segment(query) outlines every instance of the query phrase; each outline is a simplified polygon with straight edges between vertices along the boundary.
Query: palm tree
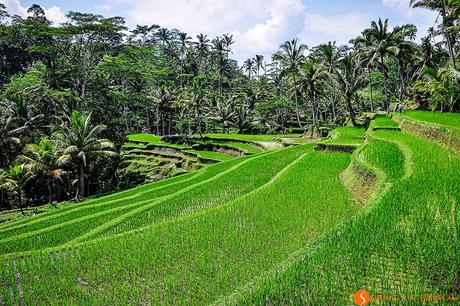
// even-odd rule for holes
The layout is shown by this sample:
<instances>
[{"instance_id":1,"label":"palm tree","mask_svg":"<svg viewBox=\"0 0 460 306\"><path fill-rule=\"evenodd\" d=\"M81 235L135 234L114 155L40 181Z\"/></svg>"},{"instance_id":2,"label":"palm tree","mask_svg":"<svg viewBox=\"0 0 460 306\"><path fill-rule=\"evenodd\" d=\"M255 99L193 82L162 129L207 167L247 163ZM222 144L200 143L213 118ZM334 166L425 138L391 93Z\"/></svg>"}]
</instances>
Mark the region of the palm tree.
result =
<instances>
[{"instance_id":1,"label":"palm tree","mask_svg":"<svg viewBox=\"0 0 460 306\"><path fill-rule=\"evenodd\" d=\"M228 61L229 55L231 52L231 45L235 43L235 41L233 39L233 35L229 34L224 34L222 40L223 38L223 43L225 47L225 51L227 59Z\"/></svg>"},{"instance_id":2,"label":"palm tree","mask_svg":"<svg viewBox=\"0 0 460 306\"><path fill-rule=\"evenodd\" d=\"M323 65L316 63L312 60L310 60L302 65L301 68L298 81L298 85L301 91L305 96L311 103L312 107L312 137L317 135L318 129L318 122L317 113L319 106L319 97L324 91L327 86L328 81L331 79L331 75ZM296 91L295 86L292 90Z\"/></svg>"},{"instance_id":3,"label":"palm tree","mask_svg":"<svg viewBox=\"0 0 460 306\"><path fill-rule=\"evenodd\" d=\"M456 65L454 49L454 43L451 34L447 31L448 25L449 13L451 6L448 0L410 0L410 6L415 8L417 7L424 8L435 11L439 12L443 19L440 27L443 34L445 38L452 67L455 69Z\"/></svg>"},{"instance_id":4,"label":"palm tree","mask_svg":"<svg viewBox=\"0 0 460 306\"><path fill-rule=\"evenodd\" d=\"M171 89L166 86L161 86L154 91L151 97L155 104L156 112L156 135L166 135L165 126L165 119L163 115L166 114L166 116L169 109L170 111L170 107L175 99ZM161 133L160 130L160 122L161 124Z\"/></svg>"},{"instance_id":5,"label":"palm tree","mask_svg":"<svg viewBox=\"0 0 460 306\"><path fill-rule=\"evenodd\" d=\"M340 48L336 46L336 41L332 42L328 42L328 44L323 44L313 49L313 56L319 60L325 68L328 73L332 76L336 73L336 70L339 65L339 61L344 52L344 48L340 46ZM331 100L331 105L333 120L335 120L336 116L336 110L337 90L330 90Z\"/></svg>"},{"instance_id":6,"label":"palm tree","mask_svg":"<svg viewBox=\"0 0 460 306\"><path fill-rule=\"evenodd\" d=\"M178 35L180 51L181 71L182 73L183 71L184 63L186 51L189 46L191 41L191 37L186 33L184 32L180 32Z\"/></svg>"},{"instance_id":7,"label":"palm tree","mask_svg":"<svg viewBox=\"0 0 460 306\"><path fill-rule=\"evenodd\" d=\"M305 56L304 52L309 48L305 45L301 44L295 38L294 40L285 42L280 48L280 50L274 57L274 59L280 61L283 67L281 75L286 75L292 79L293 86L294 90L294 96L296 107L296 114L299 127L303 128L303 127L300 121L300 114L297 89L298 88L297 79L301 65L305 62Z\"/></svg>"},{"instance_id":8,"label":"palm tree","mask_svg":"<svg viewBox=\"0 0 460 306\"><path fill-rule=\"evenodd\" d=\"M254 73L256 71L254 59L250 59L252 58L248 59L243 63L243 67L242 68L247 72L249 80L253 79L252 78L252 73Z\"/></svg>"},{"instance_id":9,"label":"palm tree","mask_svg":"<svg viewBox=\"0 0 460 306\"><path fill-rule=\"evenodd\" d=\"M340 61L340 67L337 71L336 78L339 86L347 104L349 115L353 125L357 125L353 108L352 102L356 92L360 89L365 85L364 80L364 75L361 66L357 61L357 57L356 54L350 53L345 54Z\"/></svg>"},{"instance_id":10,"label":"palm tree","mask_svg":"<svg viewBox=\"0 0 460 306\"><path fill-rule=\"evenodd\" d=\"M114 144L108 140L99 138L101 133L105 130L105 126L101 125L91 126L91 114L86 116L77 111L73 111L70 117L67 117L68 124L58 127L56 135L65 148L60 160L71 160L76 165L78 174L75 182L77 183L76 194L76 198L85 195L85 172L91 161L98 156L109 157L114 157L118 155L114 150Z\"/></svg>"},{"instance_id":11,"label":"palm tree","mask_svg":"<svg viewBox=\"0 0 460 306\"><path fill-rule=\"evenodd\" d=\"M11 115L6 116L0 116L0 166L8 164L8 159L7 149L10 144L20 145L21 143L19 136L26 130L27 126L19 126L15 123L18 121L18 118Z\"/></svg>"},{"instance_id":12,"label":"palm tree","mask_svg":"<svg viewBox=\"0 0 460 306\"><path fill-rule=\"evenodd\" d=\"M42 138L38 144L28 144L25 149L23 154L17 159L24 164L24 168L31 174L31 178L37 178L44 177L47 183L49 199L49 203L52 203L53 188L56 180L60 180L65 171L61 167L68 161L65 157L61 159L60 153L53 142L47 138Z\"/></svg>"},{"instance_id":13,"label":"palm tree","mask_svg":"<svg viewBox=\"0 0 460 306\"><path fill-rule=\"evenodd\" d=\"M210 42L206 35L202 34L198 34L200 35L197 35L197 42L195 42L195 47L198 53L200 69L207 66L203 63L209 52L209 44Z\"/></svg>"},{"instance_id":14,"label":"palm tree","mask_svg":"<svg viewBox=\"0 0 460 306\"><path fill-rule=\"evenodd\" d=\"M257 71L257 76L259 80L260 77L260 69L264 69L264 56L262 55L256 55L254 59L255 66Z\"/></svg>"},{"instance_id":15,"label":"palm tree","mask_svg":"<svg viewBox=\"0 0 460 306\"><path fill-rule=\"evenodd\" d=\"M0 169L0 189L6 190L17 195L17 205L20 209L22 214L24 215L24 201L26 197L25 194L25 187L29 181L31 174L25 169L23 165L12 164L7 170Z\"/></svg>"},{"instance_id":16,"label":"palm tree","mask_svg":"<svg viewBox=\"0 0 460 306\"><path fill-rule=\"evenodd\" d=\"M392 31L389 30L388 19L383 21L379 18L378 22L373 21L371 24L371 28L367 29L363 32L363 36L369 36L370 44L366 50L369 66L377 63L383 75L383 83L386 100L385 107L387 111L389 109L390 95L388 87L388 68L385 63L385 58L389 55L396 55L398 51L396 39L397 31L396 29Z\"/></svg>"},{"instance_id":17,"label":"palm tree","mask_svg":"<svg viewBox=\"0 0 460 306\"><path fill-rule=\"evenodd\" d=\"M231 124L234 120L235 113L233 107L234 105L232 96L224 97L219 97L216 101L215 107L211 108L209 111L213 118L221 127L223 133L228 133Z\"/></svg>"}]
</instances>

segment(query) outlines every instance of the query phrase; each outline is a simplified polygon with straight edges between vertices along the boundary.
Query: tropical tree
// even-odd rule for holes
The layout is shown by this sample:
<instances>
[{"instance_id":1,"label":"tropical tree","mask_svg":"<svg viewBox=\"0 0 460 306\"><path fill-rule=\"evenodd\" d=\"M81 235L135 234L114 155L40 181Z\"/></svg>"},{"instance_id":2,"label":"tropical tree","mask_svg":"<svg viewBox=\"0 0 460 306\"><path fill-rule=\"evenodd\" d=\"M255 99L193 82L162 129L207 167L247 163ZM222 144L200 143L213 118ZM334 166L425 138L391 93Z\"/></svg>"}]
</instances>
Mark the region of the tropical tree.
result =
<instances>
[{"instance_id":1,"label":"tropical tree","mask_svg":"<svg viewBox=\"0 0 460 306\"><path fill-rule=\"evenodd\" d=\"M118 155L114 150L114 145L108 140L100 137L106 126L101 125L91 126L91 114L84 115L77 111L73 111L70 117L67 117L67 122L57 128L56 135L57 139L64 145L64 150L60 160L69 160L73 162L77 169L77 179L73 182L77 183L76 194L77 199L85 194L85 172L90 164L97 157L115 157Z\"/></svg>"},{"instance_id":2,"label":"tropical tree","mask_svg":"<svg viewBox=\"0 0 460 306\"><path fill-rule=\"evenodd\" d=\"M252 75L256 70L256 65L254 59L250 58L244 62L242 69L243 68L246 72L249 80L252 80Z\"/></svg>"},{"instance_id":3,"label":"tropical tree","mask_svg":"<svg viewBox=\"0 0 460 306\"><path fill-rule=\"evenodd\" d=\"M300 90L307 99L311 103L312 113L312 126L311 135L316 137L318 130L318 121L319 101L320 95L322 95L327 87L327 84L330 80L332 76L323 65L318 63L314 60L311 59L305 63L301 67L300 72L298 80L298 86ZM293 90L294 92L298 89L293 85Z\"/></svg>"},{"instance_id":4,"label":"tropical tree","mask_svg":"<svg viewBox=\"0 0 460 306\"><path fill-rule=\"evenodd\" d=\"M257 76L259 80L260 77L260 71L261 69L265 69L264 62L264 56L262 55L256 55L254 59L254 61L255 67L257 71Z\"/></svg>"},{"instance_id":5,"label":"tropical tree","mask_svg":"<svg viewBox=\"0 0 460 306\"><path fill-rule=\"evenodd\" d=\"M309 48L305 45L299 43L297 39L293 39L295 40L288 41L281 45L279 52L275 54L274 59L278 61L282 64L281 76L287 75L292 81L294 92L294 99L296 106L296 112L297 120L299 127L303 128L300 119L300 113L298 97L298 85L297 81L301 65L305 62L305 51Z\"/></svg>"},{"instance_id":6,"label":"tropical tree","mask_svg":"<svg viewBox=\"0 0 460 306\"><path fill-rule=\"evenodd\" d=\"M398 52L397 41L398 29L391 30L390 32L388 18L383 21L379 18L377 22L373 21L369 29L364 30L363 35L364 37L368 37L369 45L365 52L367 55L369 65L377 64L383 76L383 86L386 99L385 107L388 111L390 100L390 94L388 86L388 81L389 77L388 72L388 67L385 62L385 58L390 55L396 55Z\"/></svg>"},{"instance_id":7,"label":"tropical tree","mask_svg":"<svg viewBox=\"0 0 460 306\"><path fill-rule=\"evenodd\" d=\"M16 196L16 206L19 207L24 216L25 200L26 199L25 192L25 188L30 179L31 175L24 167L23 165L13 164L7 169L0 169L0 189L6 190Z\"/></svg>"},{"instance_id":8,"label":"tropical tree","mask_svg":"<svg viewBox=\"0 0 460 306\"><path fill-rule=\"evenodd\" d=\"M357 125L355 117L355 112L353 108L353 100L357 91L365 86L365 77L361 66L357 60L357 55L349 52L344 55L340 61L340 68L337 70L336 79L340 89L345 99L350 119L353 125Z\"/></svg>"},{"instance_id":9,"label":"tropical tree","mask_svg":"<svg viewBox=\"0 0 460 306\"><path fill-rule=\"evenodd\" d=\"M343 55L344 49L343 47L337 47L335 41L333 42L329 42L326 44L322 44L318 46L312 50L312 56L320 61L330 76L332 76L335 74L338 67L341 56ZM337 92L332 86L328 93L331 98L331 104L332 116L334 120L336 116L336 104L338 96Z\"/></svg>"},{"instance_id":10,"label":"tropical tree","mask_svg":"<svg viewBox=\"0 0 460 306\"><path fill-rule=\"evenodd\" d=\"M24 168L31 174L31 179L39 179L43 178L46 182L48 190L48 197L49 203L52 203L54 186L56 180L61 180L62 176L65 172L61 167L68 161L67 156L61 157L60 153L53 141L46 137L41 139L38 144L28 144L25 149L23 154L19 156L18 160L24 164Z\"/></svg>"},{"instance_id":11,"label":"tropical tree","mask_svg":"<svg viewBox=\"0 0 460 306\"><path fill-rule=\"evenodd\" d=\"M456 62L454 48L454 40L451 34L448 30L448 27L451 26L450 19L450 13L453 7L451 2L448 0L410 0L410 6L415 8L420 7L439 12L442 18L442 21L440 26L441 32L444 36L448 51L452 67L455 69L456 67Z\"/></svg>"}]
</instances>

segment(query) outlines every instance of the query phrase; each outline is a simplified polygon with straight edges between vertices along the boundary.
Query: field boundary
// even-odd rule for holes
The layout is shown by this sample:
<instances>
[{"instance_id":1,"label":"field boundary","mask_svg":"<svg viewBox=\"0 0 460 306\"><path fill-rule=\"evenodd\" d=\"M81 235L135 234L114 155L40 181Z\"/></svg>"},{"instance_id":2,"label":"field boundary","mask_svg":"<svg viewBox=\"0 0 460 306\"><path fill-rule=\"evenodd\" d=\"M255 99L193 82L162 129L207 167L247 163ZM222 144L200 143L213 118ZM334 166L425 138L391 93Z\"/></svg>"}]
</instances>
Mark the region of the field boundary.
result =
<instances>
[{"instance_id":1,"label":"field boundary","mask_svg":"<svg viewBox=\"0 0 460 306\"><path fill-rule=\"evenodd\" d=\"M393 119L399 123L401 127L401 131L408 134L417 136L438 144L459 154L460 154L460 137L453 135L453 129L450 127L413 119L403 115L393 115Z\"/></svg>"},{"instance_id":2,"label":"field boundary","mask_svg":"<svg viewBox=\"0 0 460 306\"><path fill-rule=\"evenodd\" d=\"M213 207L176 218L160 223L155 224L112 235L108 236L99 237L89 240L78 241L75 239L67 243L57 246L34 250L0 255L0 260L14 260L37 255L41 256L45 254L50 254L54 253L59 254L66 251L76 250L80 247L87 245L95 244L101 241L109 240L124 236L139 234L143 233L144 231L160 227L166 226L173 223L185 221L209 213L209 212L223 209L231 205L236 201L261 191L274 183L295 164L299 162L305 155L312 153L309 151L304 153L281 170L265 184L260 187L249 192L234 199L217 206ZM264 156L271 155L280 151L272 151L255 156L247 159L245 162ZM222 171L221 175L225 175ZM303 146L309 146L308 144Z\"/></svg>"}]
</instances>

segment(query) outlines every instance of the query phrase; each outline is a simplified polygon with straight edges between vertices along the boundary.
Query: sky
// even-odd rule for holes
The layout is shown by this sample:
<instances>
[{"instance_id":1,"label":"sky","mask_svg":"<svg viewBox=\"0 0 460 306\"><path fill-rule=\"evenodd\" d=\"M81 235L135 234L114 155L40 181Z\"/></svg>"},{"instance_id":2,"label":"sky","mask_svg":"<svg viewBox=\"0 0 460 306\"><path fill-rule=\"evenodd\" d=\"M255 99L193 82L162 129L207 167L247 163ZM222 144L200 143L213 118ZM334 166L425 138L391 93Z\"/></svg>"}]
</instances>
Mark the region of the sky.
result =
<instances>
[{"instance_id":1,"label":"sky","mask_svg":"<svg viewBox=\"0 0 460 306\"><path fill-rule=\"evenodd\" d=\"M427 29L433 26L437 17L435 13L422 9L409 8L409 0L143 0L74 0L70 1L44 0L0 0L0 2L6 5L9 12L25 16L27 8L34 3L41 5L46 11L47 18L58 24L66 21L65 14L71 10L101 14L107 17L114 16L121 16L125 18L128 27L133 28L138 24L146 25L157 24L164 27L181 29L193 37L200 33L208 34L210 38L226 33L234 34L236 42L233 46L233 58L240 62L257 54L261 54L269 58L284 41L296 38L310 47L336 40L338 44L345 44L351 39L355 37L374 20L389 18L391 26L408 23L415 24L419 30L419 38L425 36Z\"/></svg>"}]
</instances>

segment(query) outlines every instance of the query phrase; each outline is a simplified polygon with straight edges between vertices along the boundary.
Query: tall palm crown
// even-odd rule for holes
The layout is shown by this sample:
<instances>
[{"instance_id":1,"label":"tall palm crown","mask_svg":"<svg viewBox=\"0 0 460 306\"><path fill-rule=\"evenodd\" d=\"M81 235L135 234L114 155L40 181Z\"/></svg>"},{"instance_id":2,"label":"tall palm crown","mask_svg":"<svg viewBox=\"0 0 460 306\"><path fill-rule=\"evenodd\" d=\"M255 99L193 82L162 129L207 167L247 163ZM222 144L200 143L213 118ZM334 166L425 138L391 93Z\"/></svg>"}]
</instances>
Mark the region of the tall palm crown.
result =
<instances>
[{"instance_id":1,"label":"tall palm crown","mask_svg":"<svg viewBox=\"0 0 460 306\"><path fill-rule=\"evenodd\" d=\"M353 124L356 125L354 113L352 105L352 101L354 96L358 90L364 87L365 81L364 74L362 70L362 66L358 61L358 55L351 53L346 53L340 61L340 67L337 71L336 80L344 96L347 103L347 107L349 112L350 118Z\"/></svg>"},{"instance_id":2,"label":"tall palm crown","mask_svg":"<svg viewBox=\"0 0 460 306\"><path fill-rule=\"evenodd\" d=\"M328 42L328 44L323 44L313 49L313 56L321 61L328 71L329 73L333 73L337 67L340 59L343 53L343 48L336 47L336 41L332 42Z\"/></svg>"},{"instance_id":3,"label":"tall palm crown","mask_svg":"<svg viewBox=\"0 0 460 306\"><path fill-rule=\"evenodd\" d=\"M288 41L281 45L280 50L276 55L275 58L280 61L284 69L285 73L298 73L300 66L304 63L305 59L305 51L309 48L303 44L299 44L298 39L293 39L295 40Z\"/></svg>"},{"instance_id":4,"label":"tall palm crown","mask_svg":"<svg viewBox=\"0 0 460 306\"><path fill-rule=\"evenodd\" d=\"M42 177L47 181L49 194L49 202L52 202L52 189L55 180L60 179L64 171L61 166L65 164L69 159L65 157L61 157L58 150L53 142L47 138L42 138L38 144L28 144L25 149L23 154L17 159L24 164L25 169L30 173L32 178L38 178Z\"/></svg>"},{"instance_id":5,"label":"tall palm crown","mask_svg":"<svg viewBox=\"0 0 460 306\"><path fill-rule=\"evenodd\" d=\"M256 70L256 67L254 59L250 58L245 61L243 65L243 69L247 72L249 80L250 79L252 79L252 72L253 74Z\"/></svg>"},{"instance_id":6,"label":"tall palm crown","mask_svg":"<svg viewBox=\"0 0 460 306\"><path fill-rule=\"evenodd\" d=\"M294 98L296 106L296 114L297 120L299 127L303 128L300 119L300 114L298 97L297 90L297 77L301 66L305 61L305 51L309 48L303 44L299 44L297 39L293 39L295 40L288 41L281 45L280 50L274 55L273 59L280 62L282 66L280 77L286 75L290 77L292 81L294 90Z\"/></svg>"},{"instance_id":7,"label":"tall palm crown","mask_svg":"<svg viewBox=\"0 0 460 306\"><path fill-rule=\"evenodd\" d=\"M17 197L17 204L21 211L23 215L24 213L23 209L24 207L23 199L25 198L24 193L24 189L29 180L31 176L29 172L25 169L23 165L12 164L8 169L0 169L0 189L4 189L9 191L15 193Z\"/></svg>"},{"instance_id":8,"label":"tall palm crown","mask_svg":"<svg viewBox=\"0 0 460 306\"><path fill-rule=\"evenodd\" d=\"M264 56L262 55L256 55L254 59L254 62L256 67L258 78L260 75L260 69L264 69Z\"/></svg>"},{"instance_id":9,"label":"tall palm crown","mask_svg":"<svg viewBox=\"0 0 460 306\"><path fill-rule=\"evenodd\" d=\"M318 108L318 101L319 97L323 91L327 88L327 82L333 77L327 70L325 66L314 61L310 60L304 64L301 68L298 83L302 93L304 94L311 103L313 108L312 114L313 128L316 128L317 124L316 112ZM292 90L296 90L295 88Z\"/></svg>"},{"instance_id":10,"label":"tall palm crown","mask_svg":"<svg viewBox=\"0 0 460 306\"><path fill-rule=\"evenodd\" d=\"M98 138L105 129L105 126L101 125L91 126L91 114L86 116L77 111L73 111L70 117L67 117L67 124L58 128L56 135L60 141L64 144L65 149L61 158L61 160L71 160L77 165L79 174L77 180L79 184L77 187L77 197L80 195L84 195L84 186L85 174L84 172L90 161L99 156L114 157L118 155L114 151L114 147L113 143L105 139Z\"/></svg>"},{"instance_id":11,"label":"tall palm crown","mask_svg":"<svg viewBox=\"0 0 460 306\"><path fill-rule=\"evenodd\" d=\"M447 29L452 25L452 18L450 18L452 13L455 15L455 8L454 1L444 0L410 0L410 6L416 8L416 7L429 9L430 10L439 12L442 17L441 32L444 34L452 67L453 66L454 70L456 67L456 62L454 48L455 41L452 36Z\"/></svg>"}]
</instances>

